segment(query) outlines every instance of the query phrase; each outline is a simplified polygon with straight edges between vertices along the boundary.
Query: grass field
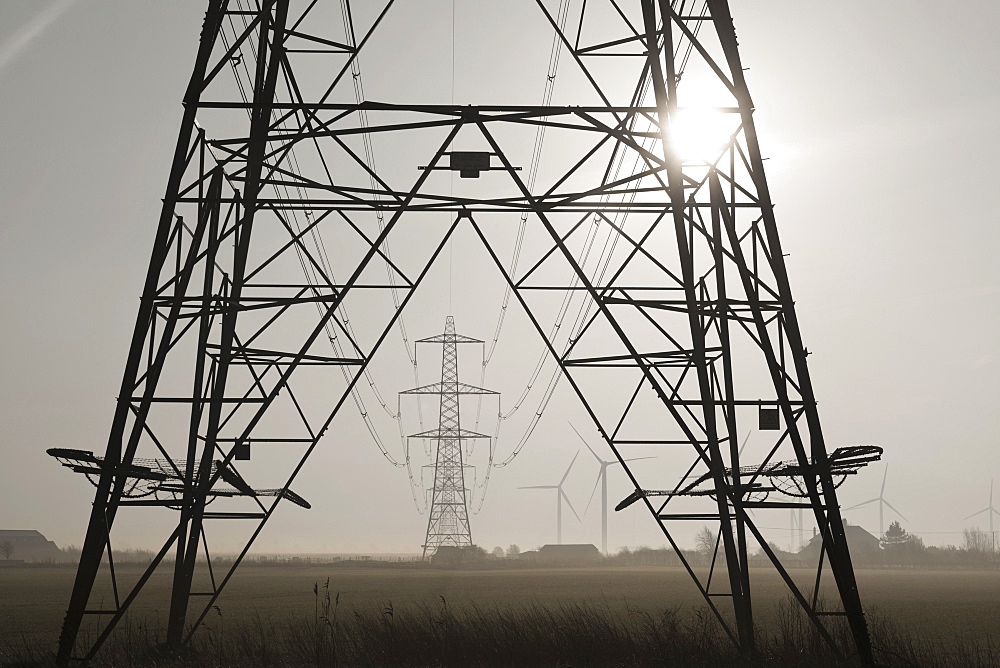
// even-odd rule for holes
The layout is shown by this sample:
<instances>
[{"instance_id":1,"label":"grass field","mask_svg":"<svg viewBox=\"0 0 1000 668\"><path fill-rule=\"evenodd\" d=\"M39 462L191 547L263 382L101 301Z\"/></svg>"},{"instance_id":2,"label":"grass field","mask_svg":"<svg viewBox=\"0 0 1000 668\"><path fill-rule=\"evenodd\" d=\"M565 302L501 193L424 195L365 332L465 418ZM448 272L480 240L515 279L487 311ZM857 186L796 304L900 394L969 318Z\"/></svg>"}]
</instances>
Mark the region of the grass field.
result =
<instances>
[{"instance_id":1,"label":"grass field","mask_svg":"<svg viewBox=\"0 0 1000 668\"><path fill-rule=\"evenodd\" d=\"M205 634L214 636L264 623L312 628L317 617L314 584L319 583L321 594L328 577L331 595L339 595L338 615L379 617L387 609L399 611L440 610L445 603L453 610L524 611L532 608L557 609L580 605L617 619L660 616L665 610L679 610L682 616L692 616L703 603L685 573L679 569L642 567L509 570L448 570L401 568L353 568L291 565L251 566L241 569L207 619ZM903 635L942 646L992 646L1000 613L1000 573L975 571L870 570L857 572L864 603L873 616L887 620ZM70 567L17 567L0 569L0 647L53 646L58 633L74 574ZM779 624L777 611L787 599L785 589L776 576L762 570L754 573L756 611L767 628ZM150 628L160 628L169 580L166 572L152 580L134 612ZM127 582L139 576L139 567L124 567L118 577ZM794 574L805 585L813 574L802 571Z\"/></svg>"}]
</instances>

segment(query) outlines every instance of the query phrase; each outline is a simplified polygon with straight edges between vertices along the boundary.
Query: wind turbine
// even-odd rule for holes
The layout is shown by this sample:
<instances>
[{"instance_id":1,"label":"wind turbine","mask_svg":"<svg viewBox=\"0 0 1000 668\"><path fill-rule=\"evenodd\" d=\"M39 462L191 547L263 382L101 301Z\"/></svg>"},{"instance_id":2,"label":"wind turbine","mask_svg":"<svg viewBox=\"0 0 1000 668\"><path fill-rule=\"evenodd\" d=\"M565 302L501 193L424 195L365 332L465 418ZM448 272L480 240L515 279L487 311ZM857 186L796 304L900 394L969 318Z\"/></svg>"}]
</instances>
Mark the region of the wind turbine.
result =
<instances>
[{"instance_id":1,"label":"wind turbine","mask_svg":"<svg viewBox=\"0 0 1000 668\"><path fill-rule=\"evenodd\" d=\"M884 519L884 507L887 506L904 520L907 521L909 520L904 516L884 498L888 465L886 464L879 496L868 500L845 509L845 512L864 506L871 503L879 502L879 537L885 536Z\"/></svg>"},{"instance_id":2,"label":"wind turbine","mask_svg":"<svg viewBox=\"0 0 1000 668\"><path fill-rule=\"evenodd\" d=\"M985 512L988 516L989 525L989 529L991 537L991 545L993 545L995 552L995 545L994 522L993 518L995 513L996 514L1000 515L1000 511L993 507L993 481L991 478L989 498L989 505L985 508L978 511L962 519L967 520L975 516Z\"/></svg>"},{"instance_id":3,"label":"wind turbine","mask_svg":"<svg viewBox=\"0 0 1000 668\"><path fill-rule=\"evenodd\" d=\"M563 484L566 480L574 463L579 455L579 451L577 451L570 463L561 479L557 485L531 486L520 487L519 489L552 489L557 490L556 498L557 500L557 543L562 545L562 503L564 499L579 522L580 519L563 489Z\"/></svg>"},{"instance_id":4,"label":"wind turbine","mask_svg":"<svg viewBox=\"0 0 1000 668\"><path fill-rule=\"evenodd\" d=\"M602 491L601 501L602 553L606 555L608 553L607 546L608 510L607 485L607 470L609 466L623 463L617 460L607 461L600 458L594 451L574 426L570 424L571 427L600 465L600 469L585 511L586 515L597 489L599 483ZM643 457L627 459L623 461L634 461L644 459L651 459L655 457Z\"/></svg>"}]
</instances>

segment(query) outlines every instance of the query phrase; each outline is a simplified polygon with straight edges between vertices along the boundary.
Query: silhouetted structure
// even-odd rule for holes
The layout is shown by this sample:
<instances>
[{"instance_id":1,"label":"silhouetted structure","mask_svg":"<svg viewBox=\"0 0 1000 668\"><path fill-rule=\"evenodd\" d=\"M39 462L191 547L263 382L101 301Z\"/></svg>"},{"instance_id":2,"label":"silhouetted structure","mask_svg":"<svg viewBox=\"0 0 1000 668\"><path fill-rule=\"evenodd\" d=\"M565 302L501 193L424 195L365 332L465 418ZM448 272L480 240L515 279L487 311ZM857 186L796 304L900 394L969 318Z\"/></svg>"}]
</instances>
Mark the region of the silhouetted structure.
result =
<instances>
[{"instance_id":1,"label":"silhouetted structure","mask_svg":"<svg viewBox=\"0 0 1000 668\"><path fill-rule=\"evenodd\" d=\"M36 530L0 530L0 544L9 543L11 547L10 559L29 561L48 561L57 560L63 555L55 543L46 539L44 535Z\"/></svg>"},{"instance_id":2,"label":"silhouetted structure","mask_svg":"<svg viewBox=\"0 0 1000 668\"><path fill-rule=\"evenodd\" d=\"M588 563L600 560L601 554L597 547L592 544L560 544L556 545L546 544L541 547L538 552L538 558L539 562L572 564L576 563Z\"/></svg>"},{"instance_id":3,"label":"silhouetted structure","mask_svg":"<svg viewBox=\"0 0 1000 668\"><path fill-rule=\"evenodd\" d=\"M140 499L152 497L159 503L145 505L161 505L177 509L181 503L170 503L183 494L186 481L187 461L171 459L146 459L134 458L129 466L121 468L128 482L122 494L125 499ZM216 482L205 493L209 502L219 498L248 497L252 498L277 497L286 499L298 506L307 509L312 507L307 501L287 488L265 489L253 489L235 469L234 464L216 460L210 464ZM104 457L96 455L92 452L74 449L52 448L47 453L73 472L84 474L91 482L96 484L105 465ZM249 442L242 449L246 456L237 455L235 459L249 459Z\"/></svg>"},{"instance_id":4,"label":"silhouetted structure","mask_svg":"<svg viewBox=\"0 0 1000 668\"><path fill-rule=\"evenodd\" d=\"M460 397L464 395L498 395L496 392L459 382L458 361L458 344L477 343L483 345L484 341L456 334L453 316L447 316L444 334L419 340L415 343L433 343L442 345L441 381L402 392L403 395L440 395L439 422L437 429L414 434L409 437L427 439L436 443L433 488L426 536L423 548L423 558L444 546L464 547L472 545L462 448L464 440L489 439L487 435L466 430L461 427L460 410Z\"/></svg>"},{"instance_id":5,"label":"silhouetted structure","mask_svg":"<svg viewBox=\"0 0 1000 668\"><path fill-rule=\"evenodd\" d=\"M673 530L691 522L716 525L725 578L689 573L726 634L750 656L755 636L747 546L757 543L832 652L842 654L830 631L831 618L845 617L862 661L873 657L835 487L853 470L833 467L822 432L758 141L732 18L726 0L588 2L573 19L538 2L536 15L580 82L560 105L552 103L553 62L547 72L544 102L466 105L371 101L360 84L359 55L388 42L390 63L405 57L406 40L371 40L385 13L345 11L339 27L321 3L268 0L248 6L209 0L106 453L91 464L97 490L59 647L59 662L70 660L85 615L102 625L80 658L92 658L170 550L176 554L166 642L178 646L200 625L339 411L350 401L373 356L460 224L475 234L625 472L635 492L629 499L647 511L687 568ZM92 593L120 511L163 512L169 508L177 519L148 569L129 590L105 596ZM757 527L800 506L811 512L822 542L821 554L837 590L822 605L793 582ZM272 449L266 474L278 477L279 494L220 497L215 487L254 448ZM638 444L680 448L692 463L676 486L626 463L621 448ZM246 545L226 572L212 572L205 523L233 520L248 526ZM137 458L166 458L182 480L168 498L131 498ZM427 157L391 175L375 169L373 136L379 145L412 147ZM292 386L309 377L340 383L326 405L300 401ZM735 435L750 422L757 425L757 466L744 465ZM344 313L345 303L392 306L365 311L372 332L355 333ZM560 327L547 327L561 295L575 316ZM318 234L328 234L338 259L331 264ZM714 126L712 140L691 151L706 125ZM542 140L557 143L538 170ZM391 245L408 248L405 263L385 250ZM499 257L508 248L517 248L519 263ZM195 567L212 576L196 588ZM456 181L431 177L457 171Z\"/></svg>"},{"instance_id":6,"label":"silhouetted structure","mask_svg":"<svg viewBox=\"0 0 1000 668\"><path fill-rule=\"evenodd\" d=\"M455 545L441 545L430 555L430 562L436 565L453 566L459 564L461 560L461 548Z\"/></svg>"},{"instance_id":7,"label":"silhouetted structure","mask_svg":"<svg viewBox=\"0 0 1000 668\"><path fill-rule=\"evenodd\" d=\"M845 524L845 532L852 555L861 562L877 560L882 551L879 538L872 535L861 526ZM818 534L812 537L800 551L798 555L813 559L817 558L822 550L822 537Z\"/></svg>"},{"instance_id":8,"label":"silhouetted structure","mask_svg":"<svg viewBox=\"0 0 1000 668\"><path fill-rule=\"evenodd\" d=\"M460 546L452 544L442 544L436 548L429 558L430 563L437 566L453 567L484 562L487 558L488 554L480 547L473 545L464 545Z\"/></svg>"}]
</instances>

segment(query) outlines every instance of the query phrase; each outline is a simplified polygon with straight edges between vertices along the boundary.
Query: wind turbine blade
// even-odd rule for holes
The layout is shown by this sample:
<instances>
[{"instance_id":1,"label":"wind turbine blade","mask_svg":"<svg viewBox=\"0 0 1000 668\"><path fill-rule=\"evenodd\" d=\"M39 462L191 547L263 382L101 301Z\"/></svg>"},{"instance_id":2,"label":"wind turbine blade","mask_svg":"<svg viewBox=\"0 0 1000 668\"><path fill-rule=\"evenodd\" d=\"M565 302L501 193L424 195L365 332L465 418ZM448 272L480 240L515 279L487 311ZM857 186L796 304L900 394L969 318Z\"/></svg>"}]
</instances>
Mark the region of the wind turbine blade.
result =
<instances>
[{"instance_id":1,"label":"wind turbine blade","mask_svg":"<svg viewBox=\"0 0 1000 668\"><path fill-rule=\"evenodd\" d=\"M963 521L971 518L982 513L987 512L991 510L991 508L985 508L972 514L964 518L963 517ZM994 512L998 512L996 511L994 510Z\"/></svg>"},{"instance_id":2,"label":"wind turbine blade","mask_svg":"<svg viewBox=\"0 0 1000 668\"><path fill-rule=\"evenodd\" d=\"M559 493L566 502L572 512L579 522L581 521L579 516L575 510L568 496L560 487Z\"/></svg>"},{"instance_id":3,"label":"wind turbine blade","mask_svg":"<svg viewBox=\"0 0 1000 668\"><path fill-rule=\"evenodd\" d=\"M873 498L844 509L842 510L847 511L852 510L863 506L881 500L878 498Z\"/></svg>"},{"instance_id":4,"label":"wind turbine blade","mask_svg":"<svg viewBox=\"0 0 1000 668\"><path fill-rule=\"evenodd\" d=\"M586 507L584 513L585 517L589 509L589 508L599 485L601 481L601 475L606 475L606 469L602 466L601 472L599 473L597 477Z\"/></svg>"},{"instance_id":5,"label":"wind turbine blade","mask_svg":"<svg viewBox=\"0 0 1000 668\"><path fill-rule=\"evenodd\" d=\"M579 455L580 451L578 450L571 461L558 485L560 488L567 478L574 463Z\"/></svg>"},{"instance_id":6,"label":"wind turbine blade","mask_svg":"<svg viewBox=\"0 0 1000 668\"><path fill-rule=\"evenodd\" d=\"M544 486L526 486L518 487L518 489L558 489L558 486L549 485Z\"/></svg>"},{"instance_id":7,"label":"wind turbine blade","mask_svg":"<svg viewBox=\"0 0 1000 668\"><path fill-rule=\"evenodd\" d=\"M883 503L899 515L905 521L909 521L908 518L907 518L888 502L883 499Z\"/></svg>"},{"instance_id":8,"label":"wind turbine blade","mask_svg":"<svg viewBox=\"0 0 1000 668\"><path fill-rule=\"evenodd\" d=\"M880 499L884 497L884 492L886 483L888 464L886 464L885 468L879 497Z\"/></svg>"},{"instance_id":9,"label":"wind turbine blade","mask_svg":"<svg viewBox=\"0 0 1000 668\"><path fill-rule=\"evenodd\" d=\"M646 456L644 457L640 457L624 459L624 462L636 461L640 460L651 459L656 459L656 456ZM623 461L614 460L616 461L605 462L605 464L609 466L616 465L621 465Z\"/></svg>"},{"instance_id":10,"label":"wind turbine blade","mask_svg":"<svg viewBox=\"0 0 1000 668\"><path fill-rule=\"evenodd\" d=\"M584 438L575 427L572 423L569 423L572 429L583 443L587 449L595 458L599 462L604 463L600 456L592 449Z\"/></svg>"}]
</instances>

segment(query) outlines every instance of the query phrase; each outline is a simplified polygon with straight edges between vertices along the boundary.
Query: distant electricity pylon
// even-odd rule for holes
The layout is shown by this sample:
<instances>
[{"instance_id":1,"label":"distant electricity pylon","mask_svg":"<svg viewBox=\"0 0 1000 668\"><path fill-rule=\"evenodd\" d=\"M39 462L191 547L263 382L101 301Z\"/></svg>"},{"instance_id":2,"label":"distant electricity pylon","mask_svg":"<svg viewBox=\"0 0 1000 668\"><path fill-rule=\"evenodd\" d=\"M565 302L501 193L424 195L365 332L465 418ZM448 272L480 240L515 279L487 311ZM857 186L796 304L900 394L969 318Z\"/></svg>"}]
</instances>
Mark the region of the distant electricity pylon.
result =
<instances>
[{"instance_id":1,"label":"distant electricity pylon","mask_svg":"<svg viewBox=\"0 0 1000 668\"><path fill-rule=\"evenodd\" d=\"M400 87L398 76L384 77L382 87L362 85L361 62L386 70L411 62L431 42L393 14L413 3L341 1L341 8L309 0L209 0L105 454L79 468L97 487L57 655L61 664L73 658L84 618L96 628L80 658L92 658L162 564L174 570L165 641L180 646L200 626L310 457L342 411L355 406L377 437L361 398L371 361L459 227L485 251L481 265L499 277L591 420L635 490L617 506L643 509L668 541L726 634L749 657L756 651L750 555L759 549L835 656L852 650L834 640L844 620L860 660L872 662L872 649L839 507L837 485L882 454L877 447L826 448L754 121L754 110L727 0L538 0L515 17L512 3L461 3L498 16L464 27L463 42L484 45L508 28L507 45L544 33L552 49L524 49L524 59L486 45L471 60L507 68L479 91L490 103L455 104L440 65L427 64L427 80ZM822 545L810 583L797 583L760 531L792 507L812 513ZM115 578L112 545L121 544L119 512L162 529L163 544L136 581ZM707 574L694 569L675 536L706 522L716 527L722 554ZM217 524L229 541L243 527L246 544L224 570L210 559ZM642 445L672 458L669 476L625 459L628 448ZM752 424L759 430L748 464L740 455L737 433ZM267 477L274 497L252 492L257 477ZM535 51L553 54L533 70L526 58ZM164 460L170 476L141 463ZM403 467L379 439L383 456ZM247 484L224 489L225 476Z\"/></svg>"},{"instance_id":2,"label":"distant electricity pylon","mask_svg":"<svg viewBox=\"0 0 1000 668\"><path fill-rule=\"evenodd\" d=\"M415 343L434 343L442 346L441 382L400 392L404 395L440 395L439 423L436 429L411 435L410 438L428 439L436 443L433 485L426 537L423 547L423 557L443 545L472 546L472 540L468 509L468 500L462 451L463 440L490 439L488 435L462 429L460 415L460 397L464 395L498 395L497 392L459 382L458 359L458 344L475 343L483 345L484 341L456 334L454 316L447 316L444 334L419 340Z\"/></svg>"}]
</instances>

